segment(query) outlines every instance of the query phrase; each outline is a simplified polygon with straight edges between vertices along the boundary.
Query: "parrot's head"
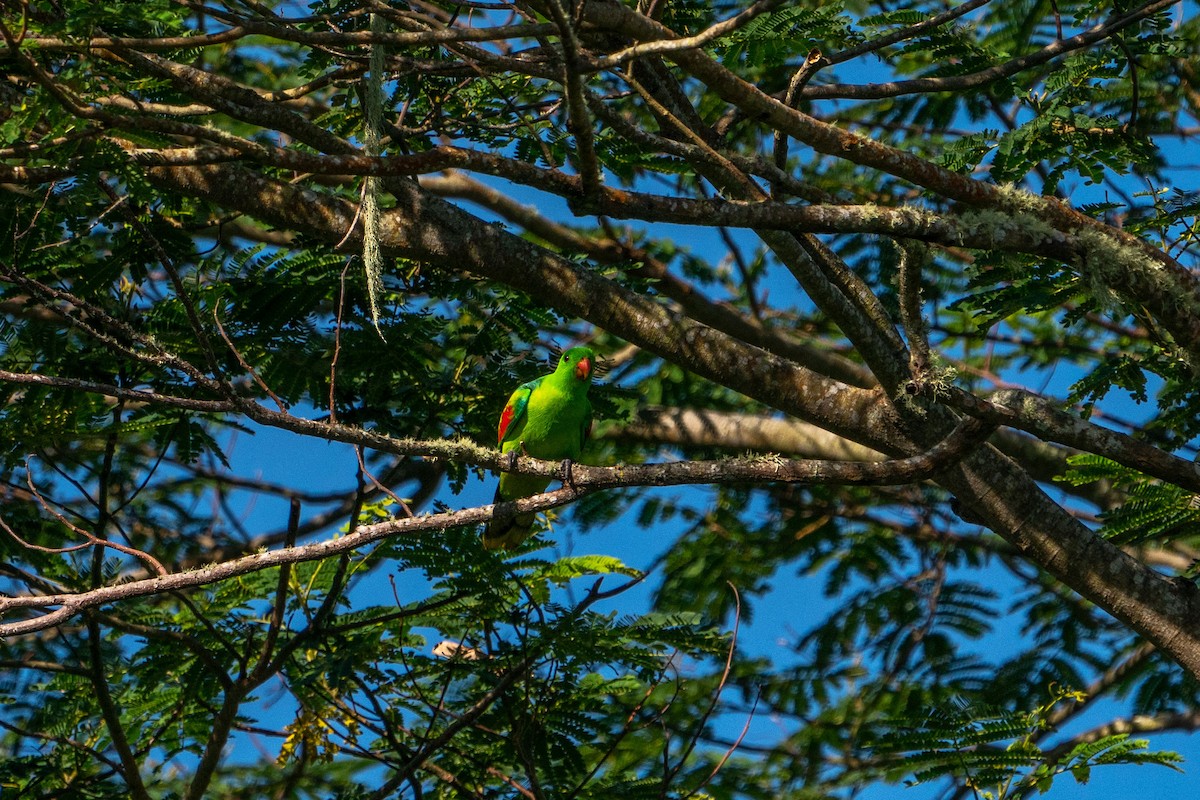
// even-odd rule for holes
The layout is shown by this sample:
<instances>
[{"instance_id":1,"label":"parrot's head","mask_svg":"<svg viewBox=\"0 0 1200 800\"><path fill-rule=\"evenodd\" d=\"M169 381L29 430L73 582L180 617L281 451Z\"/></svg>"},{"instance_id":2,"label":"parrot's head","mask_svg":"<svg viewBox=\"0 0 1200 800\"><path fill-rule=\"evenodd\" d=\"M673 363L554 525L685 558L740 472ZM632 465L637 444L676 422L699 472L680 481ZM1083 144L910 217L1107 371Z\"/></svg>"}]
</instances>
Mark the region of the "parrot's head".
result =
<instances>
[{"instance_id":1,"label":"parrot's head","mask_svg":"<svg viewBox=\"0 0 1200 800\"><path fill-rule=\"evenodd\" d=\"M574 347L564 352L560 359L559 370L571 370L576 380L583 382L590 382L594 368L595 354L591 349L586 347Z\"/></svg>"}]
</instances>

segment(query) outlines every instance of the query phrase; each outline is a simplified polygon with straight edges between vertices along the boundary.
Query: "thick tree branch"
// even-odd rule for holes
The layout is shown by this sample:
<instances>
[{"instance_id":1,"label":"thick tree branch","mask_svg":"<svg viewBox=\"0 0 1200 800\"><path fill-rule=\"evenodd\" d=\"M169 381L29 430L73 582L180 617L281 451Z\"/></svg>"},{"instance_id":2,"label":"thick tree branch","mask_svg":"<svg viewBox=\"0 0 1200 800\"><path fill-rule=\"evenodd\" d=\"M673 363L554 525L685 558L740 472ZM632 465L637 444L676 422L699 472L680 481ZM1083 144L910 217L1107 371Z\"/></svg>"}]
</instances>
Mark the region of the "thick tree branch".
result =
<instances>
[{"instance_id":1,"label":"thick tree branch","mask_svg":"<svg viewBox=\"0 0 1200 800\"><path fill-rule=\"evenodd\" d=\"M1062 412L1054 411L1044 402L1033 407L1029 398L1018 408L1006 400L1007 407L984 403L973 396L958 391L950 397L951 402L965 411L1031 432L1042 437L1088 451L1102 454L1128 466L1189 488L1200 487L1200 477L1191 462L1170 455L1124 435L1103 429ZM156 396L135 390L125 390L114 387L92 387L88 389L112 396L206 411L232 410L230 402ZM66 388L87 388L64 379L32 375L3 375L4 380L48 384L56 383Z\"/></svg>"},{"instance_id":2,"label":"thick tree branch","mask_svg":"<svg viewBox=\"0 0 1200 800\"><path fill-rule=\"evenodd\" d=\"M178 150L134 150L130 159L145 166L194 166L224 163L247 158L261 164L317 174L376 176L413 176L458 168L509 179L568 199L575 213L695 226L720 226L785 231L795 233L863 233L921 240L947 246L1034 254L1076 265L1089 251L1090 243L1053 229L1033 213L1017 212L1001 217L967 209L957 213L935 212L913 206L893 208L871 205L821 204L793 204L764 200L693 199L620 190L598 185L592 193L586 193L579 178L488 153L444 145L417 154L376 157L361 154L319 155L244 140L236 147L187 148ZM38 183L71 175L70 168L31 168L0 165L0 181Z\"/></svg>"},{"instance_id":3,"label":"thick tree branch","mask_svg":"<svg viewBox=\"0 0 1200 800\"><path fill-rule=\"evenodd\" d=\"M782 482L806 484L886 485L912 483L940 473L981 443L993 428L969 419L950 437L925 453L906 458L879 462L838 462L818 460L789 460L777 457L597 467L574 464L571 475L573 486L510 502L451 512L404 518L358 528L339 538L264 552L182 573L169 574L95 589L77 594L51 594L0 598L0 614L14 609L59 608L43 616L0 625L0 637L19 636L51 627L84 610L120 600L194 588L252 572L327 558L347 553L387 538L483 523L495 515L509 515L544 510L563 505L593 491L618 487L753 482ZM561 475L561 465L524 457L514 458L501 456L506 471L553 476Z\"/></svg>"},{"instance_id":4,"label":"thick tree branch","mask_svg":"<svg viewBox=\"0 0 1200 800\"><path fill-rule=\"evenodd\" d=\"M1060 410L1044 399L1026 391L1011 389L1001 390L987 401L965 391L953 389L943 399L947 404L965 413L1003 425L1023 430L1046 441L1067 445L1083 451L1098 454L1124 465L1200 494L1200 465L1191 460L1172 455L1132 436L1099 426Z\"/></svg>"},{"instance_id":5,"label":"thick tree branch","mask_svg":"<svg viewBox=\"0 0 1200 800\"><path fill-rule=\"evenodd\" d=\"M310 30L265 20L230 16L237 26L216 33L169 37L119 37L99 36L83 41L66 40L54 37L29 36L23 41L27 46L50 51L93 51L97 49L120 49L156 52L161 51L183 50L227 44L251 36L267 37L282 41L326 47L362 47L377 44L393 47L416 47L463 42L491 42L509 39L532 39L555 32L555 26L551 23L506 25L474 28L464 27L412 32L328 31ZM219 16L222 10L213 8L208 12Z\"/></svg>"},{"instance_id":6,"label":"thick tree branch","mask_svg":"<svg viewBox=\"0 0 1200 800\"><path fill-rule=\"evenodd\" d=\"M598 435L603 438L625 439L688 446L714 447L835 460L875 461L885 458L883 454L800 420L760 415L738 414L701 409L640 407L632 421L605 427Z\"/></svg>"},{"instance_id":7,"label":"thick tree branch","mask_svg":"<svg viewBox=\"0 0 1200 800\"><path fill-rule=\"evenodd\" d=\"M641 407L630 422L607 425L596 434L601 438L687 446L712 447L741 451L747 450L793 457L867 461L885 458L883 454L798 419L741 413L729 413L705 409ZM988 441L1001 452L1015 460L1039 482L1052 482L1070 469L1066 458L1081 451L1053 445L1015 431L1000 429ZM1110 485L1099 482L1082 486L1059 484L1058 488L1104 508L1115 502ZM987 418L999 424L1007 424L997 415Z\"/></svg>"}]
</instances>

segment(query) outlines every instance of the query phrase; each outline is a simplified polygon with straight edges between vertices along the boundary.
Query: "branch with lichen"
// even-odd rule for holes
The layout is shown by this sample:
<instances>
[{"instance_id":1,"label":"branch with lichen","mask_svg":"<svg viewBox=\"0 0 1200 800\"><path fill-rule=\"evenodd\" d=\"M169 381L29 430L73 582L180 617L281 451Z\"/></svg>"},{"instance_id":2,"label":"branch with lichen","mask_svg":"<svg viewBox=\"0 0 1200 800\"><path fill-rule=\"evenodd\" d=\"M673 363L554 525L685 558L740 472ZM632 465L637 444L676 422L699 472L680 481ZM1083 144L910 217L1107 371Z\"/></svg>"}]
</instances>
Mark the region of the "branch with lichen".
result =
<instances>
[{"instance_id":1,"label":"branch with lichen","mask_svg":"<svg viewBox=\"0 0 1200 800\"><path fill-rule=\"evenodd\" d=\"M773 482L809 484L885 485L918 481L946 469L982 443L993 427L968 419L951 436L928 451L907 458L878 462L842 462L788 459L775 455L732 459L602 467L571 465L564 474L564 465L525 457L504 456L462 441L447 443L447 449L460 454L481 453L489 465L523 473L565 477L570 484L565 488L506 503L400 519L357 527L345 536L259 553L181 573L163 573L147 579L107 586L80 593L46 594L0 598L0 614L21 609L57 608L41 616L0 625L0 637L17 636L53 627L85 610L116 601L198 587L252 572L346 554L390 537L438 532L456 527L481 524L495 516L542 511L566 504L593 491L628 486L660 486L704 483Z\"/></svg>"}]
</instances>

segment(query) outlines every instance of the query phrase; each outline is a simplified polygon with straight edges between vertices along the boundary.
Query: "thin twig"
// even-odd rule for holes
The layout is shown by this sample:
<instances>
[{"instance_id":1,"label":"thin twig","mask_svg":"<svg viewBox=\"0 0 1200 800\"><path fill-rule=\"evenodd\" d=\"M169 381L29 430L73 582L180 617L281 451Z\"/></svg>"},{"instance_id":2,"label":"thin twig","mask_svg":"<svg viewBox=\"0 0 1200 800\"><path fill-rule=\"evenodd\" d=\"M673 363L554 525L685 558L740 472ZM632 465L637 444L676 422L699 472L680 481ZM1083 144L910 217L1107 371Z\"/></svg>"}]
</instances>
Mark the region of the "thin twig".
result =
<instances>
[{"instance_id":1,"label":"thin twig","mask_svg":"<svg viewBox=\"0 0 1200 800\"><path fill-rule=\"evenodd\" d=\"M139 549L99 537L87 530L70 522L65 516L53 508L34 483L32 473L26 461L26 474L27 484L32 495L43 509L71 531L86 539L87 543L76 548L63 549L59 552L67 552L85 547L109 548L141 560L157 575L168 575L166 567L150 554ZM16 534L9 530L12 535L20 541Z\"/></svg>"},{"instance_id":2,"label":"thin twig","mask_svg":"<svg viewBox=\"0 0 1200 800\"><path fill-rule=\"evenodd\" d=\"M213 319L220 336L241 367L249 374L254 381L276 404L280 412L288 411L288 406L265 382L254 367L249 364L228 335L220 319L219 307L214 304L213 311Z\"/></svg>"},{"instance_id":3,"label":"thin twig","mask_svg":"<svg viewBox=\"0 0 1200 800\"><path fill-rule=\"evenodd\" d=\"M732 582L726 581L733 594L734 602L734 620L723 670L706 709L701 715L688 742L679 756L676 765L664 775L664 782L670 783L685 765L689 756L699 742L707 722L720 702L720 697L726 685L732 669L740 627L741 615L740 593ZM723 758L710 775L687 796L691 797L696 793L714 777L725 762Z\"/></svg>"}]
</instances>

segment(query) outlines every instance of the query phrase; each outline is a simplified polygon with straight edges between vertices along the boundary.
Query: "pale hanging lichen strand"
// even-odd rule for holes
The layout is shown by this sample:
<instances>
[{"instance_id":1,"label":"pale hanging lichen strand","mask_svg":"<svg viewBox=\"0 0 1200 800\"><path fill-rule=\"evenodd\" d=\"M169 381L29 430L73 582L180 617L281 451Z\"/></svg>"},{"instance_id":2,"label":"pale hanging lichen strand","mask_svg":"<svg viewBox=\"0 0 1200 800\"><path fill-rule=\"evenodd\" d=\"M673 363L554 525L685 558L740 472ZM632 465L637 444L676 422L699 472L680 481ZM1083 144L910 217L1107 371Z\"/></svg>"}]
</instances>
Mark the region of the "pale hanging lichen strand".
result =
<instances>
[{"instance_id":1,"label":"pale hanging lichen strand","mask_svg":"<svg viewBox=\"0 0 1200 800\"><path fill-rule=\"evenodd\" d=\"M381 236L381 218L379 207L380 179L376 176L364 176L360 216L363 227L363 259L366 278L371 319L379 335L384 338L379 322L379 299L383 289L382 278L383 263L379 243ZM378 157L381 153L381 142L383 95L384 52L383 43L375 39L371 46L368 75L366 80L364 101L365 113L364 148L369 157ZM386 21L381 15L372 13L370 17L370 29L374 39L386 32Z\"/></svg>"}]
</instances>

